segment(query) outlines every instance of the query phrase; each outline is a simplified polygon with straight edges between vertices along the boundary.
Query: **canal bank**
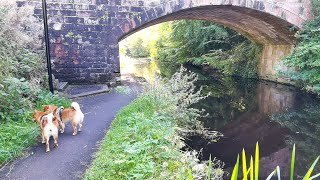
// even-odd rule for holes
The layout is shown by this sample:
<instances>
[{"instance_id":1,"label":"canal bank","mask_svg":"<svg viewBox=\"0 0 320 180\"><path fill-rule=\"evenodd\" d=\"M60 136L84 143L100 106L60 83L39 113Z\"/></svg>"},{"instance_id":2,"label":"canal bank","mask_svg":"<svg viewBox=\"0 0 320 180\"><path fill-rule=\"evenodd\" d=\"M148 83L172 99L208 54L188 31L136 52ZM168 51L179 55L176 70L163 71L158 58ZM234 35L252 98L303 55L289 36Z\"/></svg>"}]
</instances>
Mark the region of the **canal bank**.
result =
<instances>
[{"instance_id":1,"label":"canal bank","mask_svg":"<svg viewBox=\"0 0 320 180\"><path fill-rule=\"evenodd\" d=\"M200 159L208 160L210 155L226 163L225 169L230 172L236 160L237 154L241 152L242 148L245 148L248 154L253 154L255 142L259 142L261 151L261 174L268 175L278 164L281 168L283 176L288 176L292 147L295 143L297 147L296 173L299 175L304 175L310 165L319 154L320 141L317 139L320 135L320 123L318 118L320 115L317 110L320 105L319 99L314 95L306 93L292 86L288 86L283 84L260 80L228 77L219 75L213 75L212 71L208 72L197 69L189 66L189 70L198 73L199 79L196 83L198 87L203 86L203 94L212 93L209 97L192 106L201 109L206 109L208 116L202 119L206 128L213 130L217 130L225 135L217 143L212 143L202 138L195 136L190 136L186 142L191 149L203 152ZM158 70L154 72L168 76L175 71L170 66L158 64ZM150 72L150 62L145 63L137 62L140 72L147 72L140 69L148 69ZM144 76L138 72L137 76Z\"/></svg>"}]
</instances>

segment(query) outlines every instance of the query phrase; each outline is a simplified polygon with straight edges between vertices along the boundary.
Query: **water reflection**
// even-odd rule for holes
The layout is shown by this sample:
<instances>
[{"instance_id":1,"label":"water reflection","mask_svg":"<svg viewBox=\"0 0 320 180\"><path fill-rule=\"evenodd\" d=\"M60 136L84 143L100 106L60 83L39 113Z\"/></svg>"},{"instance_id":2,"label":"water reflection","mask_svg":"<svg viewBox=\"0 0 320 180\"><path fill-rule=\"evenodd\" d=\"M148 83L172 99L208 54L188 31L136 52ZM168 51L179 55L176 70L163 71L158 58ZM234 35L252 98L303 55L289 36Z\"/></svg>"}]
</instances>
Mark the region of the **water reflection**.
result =
<instances>
[{"instance_id":1,"label":"water reflection","mask_svg":"<svg viewBox=\"0 0 320 180\"><path fill-rule=\"evenodd\" d=\"M291 158L291 150L294 142L297 146L296 165L296 174L301 175L307 172L307 169L320 153L319 149L320 125L319 117L320 113L316 110L320 103L319 100L310 95L304 94L292 87L270 82L235 78L212 78L207 80L201 81L198 84L206 87L207 91L213 92L212 96L196 105L197 108L205 108L210 114L207 118L203 119L207 127L222 132L225 136L216 143L208 144L208 142L198 137L190 137L189 144L191 148L198 150L203 149L203 160L208 159L210 154L215 156L226 163L226 167L230 171L236 160L237 154L241 152L242 148L246 148L247 154L254 154L254 144L258 141L260 145L261 165L260 172L262 176L266 176L272 172L278 164L282 170L281 174L285 177L289 176L289 169ZM310 116L310 112L315 113ZM309 109L313 106L313 110Z\"/></svg>"},{"instance_id":2,"label":"water reflection","mask_svg":"<svg viewBox=\"0 0 320 180\"><path fill-rule=\"evenodd\" d=\"M320 111L320 100L310 95L304 94L292 87L270 82L237 78L223 77L204 73L189 66L189 69L199 74L198 86L202 85L205 93L211 92L211 96L195 105L195 107L202 109L206 109L209 114L206 118L202 119L206 127L222 132L225 136L216 143L210 143L199 137L191 137L187 143L192 149L201 150L203 151L202 159L207 160L211 154L226 163L226 170L231 172L232 167L236 160L237 154L241 152L242 148L246 149L247 154L254 154L254 145L258 140L260 147L260 175L265 176L274 170L278 164L281 169L281 174L285 177L289 176L289 169L291 158L291 152L294 142L297 146L296 163L296 174L301 176L305 174L312 163L320 153ZM158 67L163 75L168 76L172 75L178 67L162 63L158 66L147 63L133 63L135 67L134 73L145 78L149 81L154 78L154 74L159 73ZM320 171L319 165L316 172Z\"/></svg>"},{"instance_id":3,"label":"water reflection","mask_svg":"<svg viewBox=\"0 0 320 180\"><path fill-rule=\"evenodd\" d=\"M120 57L121 62L120 66L121 70L121 76L122 80L127 80L128 76L132 76L141 80L142 81L152 82L155 78L156 76L160 74L160 70L156 61L152 60L148 58L140 58L138 59L125 56L121 54Z\"/></svg>"}]
</instances>

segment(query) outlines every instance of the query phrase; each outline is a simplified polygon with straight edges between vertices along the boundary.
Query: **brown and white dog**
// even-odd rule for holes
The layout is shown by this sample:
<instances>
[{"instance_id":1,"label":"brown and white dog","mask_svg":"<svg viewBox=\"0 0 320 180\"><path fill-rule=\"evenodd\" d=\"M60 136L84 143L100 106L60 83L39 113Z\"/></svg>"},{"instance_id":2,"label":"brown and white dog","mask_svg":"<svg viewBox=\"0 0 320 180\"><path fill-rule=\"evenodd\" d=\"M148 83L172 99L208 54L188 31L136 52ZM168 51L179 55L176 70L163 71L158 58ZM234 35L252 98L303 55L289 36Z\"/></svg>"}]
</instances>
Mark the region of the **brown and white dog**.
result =
<instances>
[{"instance_id":1,"label":"brown and white dog","mask_svg":"<svg viewBox=\"0 0 320 180\"><path fill-rule=\"evenodd\" d=\"M46 112L53 113L58 107L54 105L43 105L44 111Z\"/></svg>"},{"instance_id":2,"label":"brown and white dog","mask_svg":"<svg viewBox=\"0 0 320 180\"><path fill-rule=\"evenodd\" d=\"M39 123L42 139L42 143L45 143L45 140L43 132L43 128L41 124L42 117L48 114L48 112L46 112L35 110L32 117L32 121L34 122L38 122Z\"/></svg>"},{"instance_id":3,"label":"brown and white dog","mask_svg":"<svg viewBox=\"0 0 320 180\"><path fill-rule=\"evenodd\" d=\"M50 151L49 140L51 136L53 137L54 141L54 147L58 147L58 130L60 126L60 124L57 119L56 119L52 113L48 113L50 114L45 115L41 118L41 122L40 126L42 127L44 139L45 139L46 147L46 152L48 152Z\"/></svg>"},{"instance_id":4,"label":"brown and white dog","mask_svg":"<svg viewBox=\"0 0 320 180\"><path fill-rule=\"evenodd\" d=\"M45 111L53 112L54 116L61 122L61 133L64 133L65 126L65 122L66 123L71 121L73 129L73 135L76 135L78 131L78 128L77 128L79 125L79 131L81 131L82 130L84 115L81 110L79 104L76 102L72 102L71 107L69 108L58 107L53 105L45 105L44 108Z\"/></svg>"}]
</instances>

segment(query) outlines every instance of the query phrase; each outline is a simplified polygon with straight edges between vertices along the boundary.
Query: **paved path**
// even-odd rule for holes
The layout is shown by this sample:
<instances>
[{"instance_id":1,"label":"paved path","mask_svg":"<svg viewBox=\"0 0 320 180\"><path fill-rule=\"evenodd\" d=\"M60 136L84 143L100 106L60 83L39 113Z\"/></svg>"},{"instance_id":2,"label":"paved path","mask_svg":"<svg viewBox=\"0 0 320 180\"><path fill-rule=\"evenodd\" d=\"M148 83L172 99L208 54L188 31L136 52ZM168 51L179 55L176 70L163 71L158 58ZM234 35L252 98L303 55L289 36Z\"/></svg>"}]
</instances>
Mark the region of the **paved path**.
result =
<instances>
[{"instance_id":1,"label":"paved path","mask_svg":"<svg viewBox=\"0 0 320 180\"><path fill-rule=\"evenodd\" d=\"M112 92L110 93L85 97L76 101L81 105L82 110L85 115L83 131L78 133L76 136L72 136L72 131L70 123L67 126L64 134L59 134L59 148L51 148L50 153L45 153L45 146L41 145L32 149L33 155L23 159L17 160L12 164L7 166L0 174L0 179L35 180L66 180L79 179L89 164L92 159L92 154L96 151L98 142L104 137L105 133L118 110L129 103L134 98ZM50 141L50 146L53 147L53 141Z\"/></svg>"}]
</instances>

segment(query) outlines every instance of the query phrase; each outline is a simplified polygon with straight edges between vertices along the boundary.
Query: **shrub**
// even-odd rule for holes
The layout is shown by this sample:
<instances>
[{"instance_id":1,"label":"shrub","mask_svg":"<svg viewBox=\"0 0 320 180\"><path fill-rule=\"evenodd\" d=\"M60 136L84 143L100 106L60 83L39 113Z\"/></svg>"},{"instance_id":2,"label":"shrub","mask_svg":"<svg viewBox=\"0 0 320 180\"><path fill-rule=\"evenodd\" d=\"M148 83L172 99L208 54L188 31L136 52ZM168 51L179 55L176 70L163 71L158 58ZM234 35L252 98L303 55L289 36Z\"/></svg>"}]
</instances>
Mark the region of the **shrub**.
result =
<instances>
[{"instance_id":1,"label":"shrub","mask_svg":"<svg viewBox=\"0 0 320 180\"><path fill-rule=\"evenodd\" d=\"M32 111L36 108L41 110L43 104L53 104L69 106L70 102L49 93L43 89L43 82L47 76L44 70L45 65L40 48L42 45L41 41L43 32L41 20L34 16L34 8L30 6L17 7L16 0L0 0L0 166L5 163L21 155L26 148L36 143L39 132L38 124L31 122Z\"/></svg>"},{"instance_id":2,"label":"shrub","mask_svg":"<svg viewBox=\"0 0 320 180\"><path fill-rule=\"evenodd\" d=\"M290 68L288 72L280 72L280 74L291 77L294 80L299 82L304 89L308 90L313 92L320 93L320 47L319 43L320 39L320 16L308 23L304 25L304 29L297 33L297 37L299 41L298 45L295 48L293 52L284 59L284 63Z\"/></svg>"},{"instance_id":3,"label":"shrub","mask_svg":"<svg viewBox=\"0 0 320 180\"><path fill-rule=\"evenodd\" d=\"M41 21L33 15L34 9L30 6L17 7L16 1L12 1L0 0L0 61L0 76L2 80L3 77L14 76L18 78L24 78L31 81L37 85L43 80L44 70L44 63L42 58L38 51L42 44L41 39L43 33ZM0 79L0 84L2 83Z\"/></svg>"}]
</instances>

